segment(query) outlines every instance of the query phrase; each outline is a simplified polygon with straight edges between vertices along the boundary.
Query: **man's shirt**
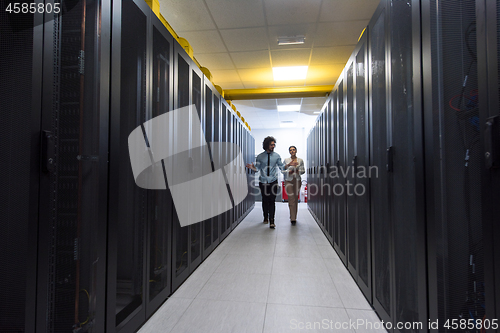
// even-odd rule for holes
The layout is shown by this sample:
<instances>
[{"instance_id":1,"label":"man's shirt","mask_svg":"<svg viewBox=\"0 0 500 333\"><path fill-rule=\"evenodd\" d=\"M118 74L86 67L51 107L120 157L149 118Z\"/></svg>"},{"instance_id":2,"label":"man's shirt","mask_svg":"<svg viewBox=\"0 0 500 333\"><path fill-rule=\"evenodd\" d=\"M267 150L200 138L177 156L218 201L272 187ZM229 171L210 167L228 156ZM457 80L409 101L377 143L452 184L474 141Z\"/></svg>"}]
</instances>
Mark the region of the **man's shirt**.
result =
<instances>
[{"instance_id":1,"label":"man's shirt","mask_svg":"<svg viewBox=\"0 0 500 333\"><path fill-rule=\"evenodd\" d=\"M265 151L258 155L256 159L256 163L254 165L258 172L260 170L259 182L264 183L272 183L278 179L278 170L284 170L284 165L279 154L275 152L268 153Z\"/></svg>"}]
</instances>

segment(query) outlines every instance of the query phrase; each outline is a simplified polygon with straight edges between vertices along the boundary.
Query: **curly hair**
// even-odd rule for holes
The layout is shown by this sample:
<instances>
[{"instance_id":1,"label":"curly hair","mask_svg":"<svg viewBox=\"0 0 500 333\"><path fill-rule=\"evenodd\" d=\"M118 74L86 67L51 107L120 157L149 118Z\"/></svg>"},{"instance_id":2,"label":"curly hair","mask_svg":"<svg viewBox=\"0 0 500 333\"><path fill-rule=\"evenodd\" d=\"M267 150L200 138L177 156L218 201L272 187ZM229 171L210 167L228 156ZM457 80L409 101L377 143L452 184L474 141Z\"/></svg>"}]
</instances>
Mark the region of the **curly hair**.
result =
<instances>
[{"instance_id":1,"label":"curly hair","mask_svg":"<svg viewBox=\"0 0 500 333\"><path fill-rule=\"evenodd\" d=\"M271 136L268 136L264 139L263 144L263 149L266 150L268 149L270 144L274 141L276 144L276 140L275 138Z\"/></svg>"}]
</instances>

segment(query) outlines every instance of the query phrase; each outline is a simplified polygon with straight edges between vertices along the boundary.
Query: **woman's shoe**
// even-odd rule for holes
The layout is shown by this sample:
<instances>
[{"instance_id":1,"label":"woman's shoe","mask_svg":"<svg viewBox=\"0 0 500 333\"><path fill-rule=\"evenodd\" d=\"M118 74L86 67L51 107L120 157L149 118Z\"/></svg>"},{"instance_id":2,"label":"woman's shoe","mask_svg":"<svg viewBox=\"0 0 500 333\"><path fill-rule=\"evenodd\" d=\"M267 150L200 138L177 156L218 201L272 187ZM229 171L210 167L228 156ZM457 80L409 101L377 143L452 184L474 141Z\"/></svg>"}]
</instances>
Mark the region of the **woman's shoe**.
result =
<instances>
[{"instance_id":1,"label":"woman's shoe","mask_svg":"<svg viewBox=\"0 0 500 333\"><path fill-rule=\"evenodd\" d=\"M293 225L297 224L296 223L296 220L292 220L291 223Z\"/></svg>"},{"instance_id":2,"label":"woman's shoe","mask_svg":"<svg viewBox=\"0 0 500 333\"><path fill-rule=\"evenodd\" d=\"M265 218L263 222L265 224L267 224L269 222L268 218Z\"/></svg>"},{"instance_id":3,"label":"woman's shoe","mask_svg":"<svg viewBox=\"0 0 500 333\"><path fill-rule=\"evenodd\" d=\"M274 219L270 219L270 228L274 229L275 228Z\"/></svg>"}]
</instances>

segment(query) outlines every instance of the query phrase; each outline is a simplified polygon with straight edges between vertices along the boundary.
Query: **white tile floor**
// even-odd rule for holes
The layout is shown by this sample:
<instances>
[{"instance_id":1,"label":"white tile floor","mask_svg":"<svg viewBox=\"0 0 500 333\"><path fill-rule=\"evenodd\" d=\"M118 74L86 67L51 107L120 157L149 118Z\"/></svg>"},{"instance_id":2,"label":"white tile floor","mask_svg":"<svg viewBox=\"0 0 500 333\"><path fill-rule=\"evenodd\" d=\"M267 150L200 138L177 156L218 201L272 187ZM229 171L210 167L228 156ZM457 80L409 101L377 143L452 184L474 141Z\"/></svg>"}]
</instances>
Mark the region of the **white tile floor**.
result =
<instances>
[{"instance_id":1,"label":"white tile floor","mask_svg":"<svg viewBox=\"0 0 500 333\"><path fill-rule=\"evenodd\" d=\"M263 224L261 206L258 201L253 210L164 304L138 332L142 333L162 332L218 332L274 332L387 332L383 330L372 329L379 325L379 320L309 212L305 203L300 203L297 224L293 227L289 221L287 203L276 203L276 229L270 229L268 224Z\"/></svg>"}]
</instances>

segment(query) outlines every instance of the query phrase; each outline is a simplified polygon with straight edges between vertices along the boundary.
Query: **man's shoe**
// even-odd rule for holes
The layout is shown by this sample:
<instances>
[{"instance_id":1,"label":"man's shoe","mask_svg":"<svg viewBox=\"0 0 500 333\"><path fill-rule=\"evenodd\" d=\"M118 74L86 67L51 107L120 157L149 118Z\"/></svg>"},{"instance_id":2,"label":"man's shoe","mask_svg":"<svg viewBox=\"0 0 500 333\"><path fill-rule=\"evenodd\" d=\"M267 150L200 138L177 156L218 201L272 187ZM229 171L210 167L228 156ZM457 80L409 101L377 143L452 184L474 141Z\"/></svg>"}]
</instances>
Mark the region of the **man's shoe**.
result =
<instances>
[{"instance_id":1,"label":"man's shoe","mask_svg":"<svg viewBox=\"0 0 500 333\"><path fill-rule=\"evenodd\" d=\"M275 228L274 219L270 219L270 228L274 229Z\"/></svg>"},{"instance_id":2,"label":"man's shoe","mask_svg":"<svg viewBox=\"0 0 500 333\"><path fill-rule=\"evenodd\" d=\"M269 221L266 217L263 222L265 224L267 224Z\"/></svg>"},{"instance_id":3,"label":"man's shoe","mask_svg":"<svg viewBox=\"0 0 500 333\"><path fill-rule=\"evenodd\" d=\"M292 220L291 223L293 225L297 224L296 223L296 220Z\"/></svg>"}]
</instances>

